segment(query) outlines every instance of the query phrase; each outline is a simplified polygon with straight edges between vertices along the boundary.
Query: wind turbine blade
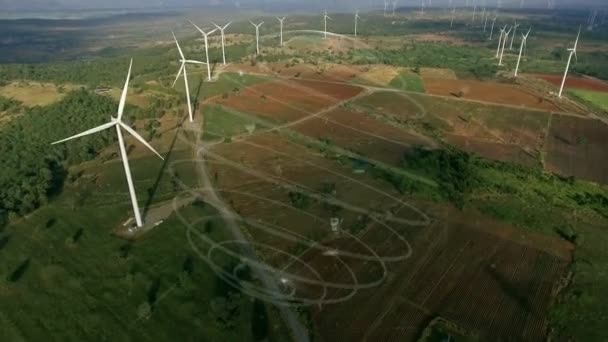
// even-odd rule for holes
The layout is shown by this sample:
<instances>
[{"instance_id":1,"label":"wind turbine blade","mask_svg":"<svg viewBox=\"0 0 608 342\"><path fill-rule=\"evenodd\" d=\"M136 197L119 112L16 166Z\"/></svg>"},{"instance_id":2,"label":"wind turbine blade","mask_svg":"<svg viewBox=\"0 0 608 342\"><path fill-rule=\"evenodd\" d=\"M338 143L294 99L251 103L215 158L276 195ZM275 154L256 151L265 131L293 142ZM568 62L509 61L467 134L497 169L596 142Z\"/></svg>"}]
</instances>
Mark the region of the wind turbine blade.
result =
<instances>
[{"instance_id":1,"label":"wind turbine blade","mask_svg":"<svg viewBox=\"0 0 608 342\"><path fill-rule=\"evenodd\" d=\"M232 21L229 21L223 28L225 30L230 24L231 26Z\"/></svg>"},{"instance_id":2,"label":"wind turbine blade","mask_svg":"<svg viewBox=\"0 0 608 342\"><path fill-rule=\"evenodd\" d=\"M180 55L182 59L185 59L184 55L178 42L173 32L172 33L173 37L175 41Z\"/></svg>"},{"instance_id":3,"label":"wind turbine blade","mask_svg":"<svg viewBox=\"0 0 608 342\"><path fill-rule=\"evenodd\" d=\"M256 26L256 24L254 24L250 19L250 23L254 26Z\"/></svg>"},{"instance_id":4,"label":"wind turbine blade","mask_svg":"<svg viewBox=\"0 0 608 342\"><path fill-rule=\"evenodd\" d=\"M210 35L217 31L219 28L215 28L217 29L214 29L206 34L206 35Z\"/></svg>"},{"instance_id":5,"label":"wind turbine blade","mask_svg":"<svg viewBox=\"0 0 608 342\"><path fill-rule=\"evenodd\" d=\"M211 20L212 25L214 25L217 29L221 29L221 27L212 21Z\"/></svg>"},{"instance_id":6,"label":"wind turbine blade","mask_svg":"<svg viewBox=\"0 0 608 342\"><path fill-rule=\"evenodd\" d=\"M191 21L189 21L201 34L205 35L205 32L195 24Z\"/></svg>"},{"instance_id":7,"label":"wind turbine blade","mask_svg":"<svg viewBox=\"0 0 608 342\"><path fill-rule=\"evenodd\" d=\"M177 81L181 75L182 72L185 66L185 64L186 63L182 62L181 66L178 72L174 82L172 86L172 88L176 86L175 85Z\"/></svg>"},{"instance_id":8,"label":"wind turbine blade","mask_svg":"<svg viewBox=\"0 0 608 342\"><path fill-rule=\"evenodd\" d=\"M124 86L121 96L119 104L117 117L119 121L120 120L123 114L124 108L125 106L128 87L130 76L131 75L132 63L133 60L131 59L130 63L127 77Z\"/></svg>"},{"instance_id":9,"label":"wind turbine blade","mask_svg":"<svg viewBox=\"0 0 608 342\"><path fill-rule=\"evenodd\" d=\"M163 160L165 159L148 143L134 130L132 128L121 121L118 121L119 125L122 127L143 144Z\"/></svg>"},{"instance_id":10,"label":"wind turbine blade","mask_svg":"<svg viewBox=\"0 0 608 342\"><path fill-rule=\"evenodd\" d=\"M202 64L206 65L208 63L194 60L187 60L184 62L194 64Z\"/></svg>"},{"instance_id":11,"label":"wind turbine blade","mask_svg":"<svg viewBox=\"0 0 608 342\"><path fill-rule=\"evenodd\" d=\"M52 143L51 145L53 145L65 142L70 140L88 135L99 132L114 126L116 125L116 122L112 121L111 122L101 125L78 134L72 136Z\"/></svg>"}]
</instances>

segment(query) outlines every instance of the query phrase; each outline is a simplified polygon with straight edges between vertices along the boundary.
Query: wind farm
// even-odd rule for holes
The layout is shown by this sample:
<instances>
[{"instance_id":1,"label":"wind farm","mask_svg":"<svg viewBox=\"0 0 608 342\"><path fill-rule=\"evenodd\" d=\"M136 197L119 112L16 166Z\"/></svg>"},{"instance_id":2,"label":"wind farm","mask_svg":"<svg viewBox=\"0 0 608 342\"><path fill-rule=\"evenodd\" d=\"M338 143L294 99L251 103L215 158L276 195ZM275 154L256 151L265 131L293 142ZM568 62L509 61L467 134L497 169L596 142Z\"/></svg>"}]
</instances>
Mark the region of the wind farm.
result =
<instances>
[{"instance_id":1,"label":"wind farm","mask_svg":"<svg viewBox=\"0 0 608 342\"><path fill-rule=\"evenodd\" d=\"M390 1L266 7L244 1L236 5L164 9L153 12L36 21L36 31L28 20L0 20L7 33L0 56L0 240L0 340L187 340L220 341L596 341L605 336L604 299L608 209L608 73L608 29L603 8L566 8L564 3L453 1Z\"/></svg>"}]
</instances>

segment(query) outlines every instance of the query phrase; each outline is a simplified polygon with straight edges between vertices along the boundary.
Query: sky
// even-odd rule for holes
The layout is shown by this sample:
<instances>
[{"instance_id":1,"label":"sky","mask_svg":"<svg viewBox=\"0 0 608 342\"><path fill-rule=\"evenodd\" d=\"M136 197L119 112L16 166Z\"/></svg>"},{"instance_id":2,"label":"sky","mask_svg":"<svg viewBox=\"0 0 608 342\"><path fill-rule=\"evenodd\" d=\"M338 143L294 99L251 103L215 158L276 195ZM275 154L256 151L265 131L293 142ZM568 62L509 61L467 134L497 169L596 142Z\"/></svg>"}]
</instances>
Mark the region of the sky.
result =
<instances>
[{"instance_id":1,"label":"sky","mask_svg":"<svg viewBox=\"0 0 608 342\"><path fill-rule=\"evenodd\" d=\"M268 8L274 6L296 7L303 10L327 7L329 9L344 9L357 7L362 8L377 8L383 6L383 0L0 0L0 8L9 12L30 11L100 9L145 8L149 9L160 8L193 7L201 7L209 5L221 5L233 7L253 7L258 6ZM608 0L555 0L558 7L584 6L589 7L593 6L608 7ZM452 0L455 5L476 2L481 6L486 3L490 6L495 6L498 1L502 1L503 7L519 7L520 0ZM547 0L524 0L527 5L537 7L546 7ZM421 0L398 0L398 6L417 6ZM431 0L434 6L447 5L449 0Z\"/></svg>"}]
</instances>

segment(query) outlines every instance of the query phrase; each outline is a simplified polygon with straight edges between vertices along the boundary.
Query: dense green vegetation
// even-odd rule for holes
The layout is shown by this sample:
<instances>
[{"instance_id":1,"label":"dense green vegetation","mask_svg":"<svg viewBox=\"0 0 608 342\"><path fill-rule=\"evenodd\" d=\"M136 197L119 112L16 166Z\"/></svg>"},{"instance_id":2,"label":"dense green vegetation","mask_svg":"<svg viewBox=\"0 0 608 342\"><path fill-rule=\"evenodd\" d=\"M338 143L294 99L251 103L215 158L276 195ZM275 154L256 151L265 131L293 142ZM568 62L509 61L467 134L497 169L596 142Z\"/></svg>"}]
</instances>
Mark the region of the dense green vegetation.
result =
<instances>
[{"instance_id":1,"label":"dense green vegetation","mask_svg":"<svg viewBox=\"0 0 608 342\"><path fill-rule=\"evenodd\" d=\"M8 112L10 114L14 113L16 111L21 107L22 103L19 101L11 98L7 98L2 96L0 96L0 113L4 112Z\"/></svg>"},{"instance_id":2,"label":"dense green vegetation","mask_svg":"<svg viewBox=\"0 0 608 342\"><path fill-rule=\"evenodd\" d=\"M116 105L109 98L93 95L85 91L81 90L69 94L59 103L43 108L37 107L30 109L21 117L12 121L4 127L0 135L0 153L3 157L0 173L0 210L6 215L12 212L23 215L42 204L47 202L49 197L60 191L67 172L68 165L91 159L112 139L107 131L90 137L76 140L69 144L50 146L52 142L107 122L108 116L116 110Z\"/></svg>"}]
</instances>

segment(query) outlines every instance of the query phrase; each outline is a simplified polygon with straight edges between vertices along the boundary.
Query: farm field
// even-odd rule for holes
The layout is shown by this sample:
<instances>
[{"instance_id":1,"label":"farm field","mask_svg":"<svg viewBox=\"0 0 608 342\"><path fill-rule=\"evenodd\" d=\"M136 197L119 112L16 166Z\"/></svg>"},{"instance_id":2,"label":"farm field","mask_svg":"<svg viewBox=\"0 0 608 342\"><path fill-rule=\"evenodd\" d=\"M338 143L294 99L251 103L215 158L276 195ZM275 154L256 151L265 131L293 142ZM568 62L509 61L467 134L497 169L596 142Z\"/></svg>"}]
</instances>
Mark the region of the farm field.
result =
<instances>
[{"instance_id":1,"label":"farm field","mask_svg":"<svg viewBox=\"0 0 608 342\"><path fill-rule=\"evenodd\" d=\"M572 90L571 92L582 99L590 102L597 107L603 110L608 112L608 92L603 92L588 90Z\"/></svg>"},{"instance_id":2,"label":"farm field","mask_svg":"<svg viewBox=\"0 0 608 342\"><path fill-rule=\"evenodd\" d=\"M70 86L65 86L59 87L51 83L29 82L19 82L15 83L11 83L0 88L0 95L9 98L17 100L29 107L38 106L45 106L60 101L65 95L68 92L76 87Z\"/></svg>"},{"instance_id":3,"label":"farm field","mask_svg":"<svg viewBox=\"0 0 608 342\"><path fill-rule=\"evenodd\" d=\"M443 316L483 339L497 340L509 335L528 341L543 341L548 323L537 314L546 310L552 299L553 283L563 275L569 262L571 247L555 239L550 245L553 250L538 250L533 247L536 235L527 235L528 243L520 244L514 229L490 222L473 214L462 216L452 213L447 217L435 212L440 223L431 227L416 228L411 241L412 255L404 261L388 263L387 281L372 290L361 289L350 301L315 309L314 318L320 335L325 339L344 338L351 340L363 339L389 341L413 340L435 315ZM390 255L391 249L398 254L399 247L391 236L387 237L381 228L376 226L369 229L360 237L362 242L383 255ZM320 254L303 256L322 276L336 282L347 282L350 277L346 271ZM357 271L374 267L358 265L355 259L352 268ZM367 276L356 273L363 283ZM350 258L344 257L340 259L350 265ZM338 245L337 250L348 249Z\"/></svg>"},{"instance_id":4,"label":"farm field","mask_svg":"<svg viewBox=\"0 0 608 342\"><path fill-rule=\"evenodd\" d=\"M226 99L217 99L216 102L239 111L254 114L274 122L281 123L297 120L315 114L325 108L336 105L358 94L362 89L356 86L331 84L332 83L298 80L277 80L270 82L266 82L249 87L239 92L238 96L233 96Z\"/></svg>"},{"instance_id":5,"label":"farm field","mask_svg":"<svg viewBox=\"0 0 608 342\"><path fill-rule=\"evenodd\" d=\"M591 180L608 185L608 165L605 161L606 144L608 144L608 125L596 120L589 120L566 116L555 115L552 120L551 127L547 139L546 166L548 170L569 176ZM593 160L593 163L587 163L588 160Z\"/></svg>"},{"instance_id":6,"label":"farm field","mask_svg":"<svg viewBox=\"0 0 608 342\"><path fill-rule=\"evenodd\" d=\"M608 92L608 82L593 78L587 77L568 76L565 83L565 87L586 90L604 92ZM558 87L560 86L564 76L554 75L535 75L538 77Z\"/></svg>"},{"instance_id":7,"label":"farm field","mask_svg":"<svg viewBox=\"0 0 608 342\"><path fill-rule=\"evenodd\" d=\"M515 85L487 82L468 80L449 80L438 78L432 78L428 77L423 79L424 85L428 93L436 95L451 96L491 103L495 103L524 108L526 107L550 111L562 111L575 110L577 109L567 107L562 104L556 104L555 102L524 88Z\"/></svg>"}]
</instances>

